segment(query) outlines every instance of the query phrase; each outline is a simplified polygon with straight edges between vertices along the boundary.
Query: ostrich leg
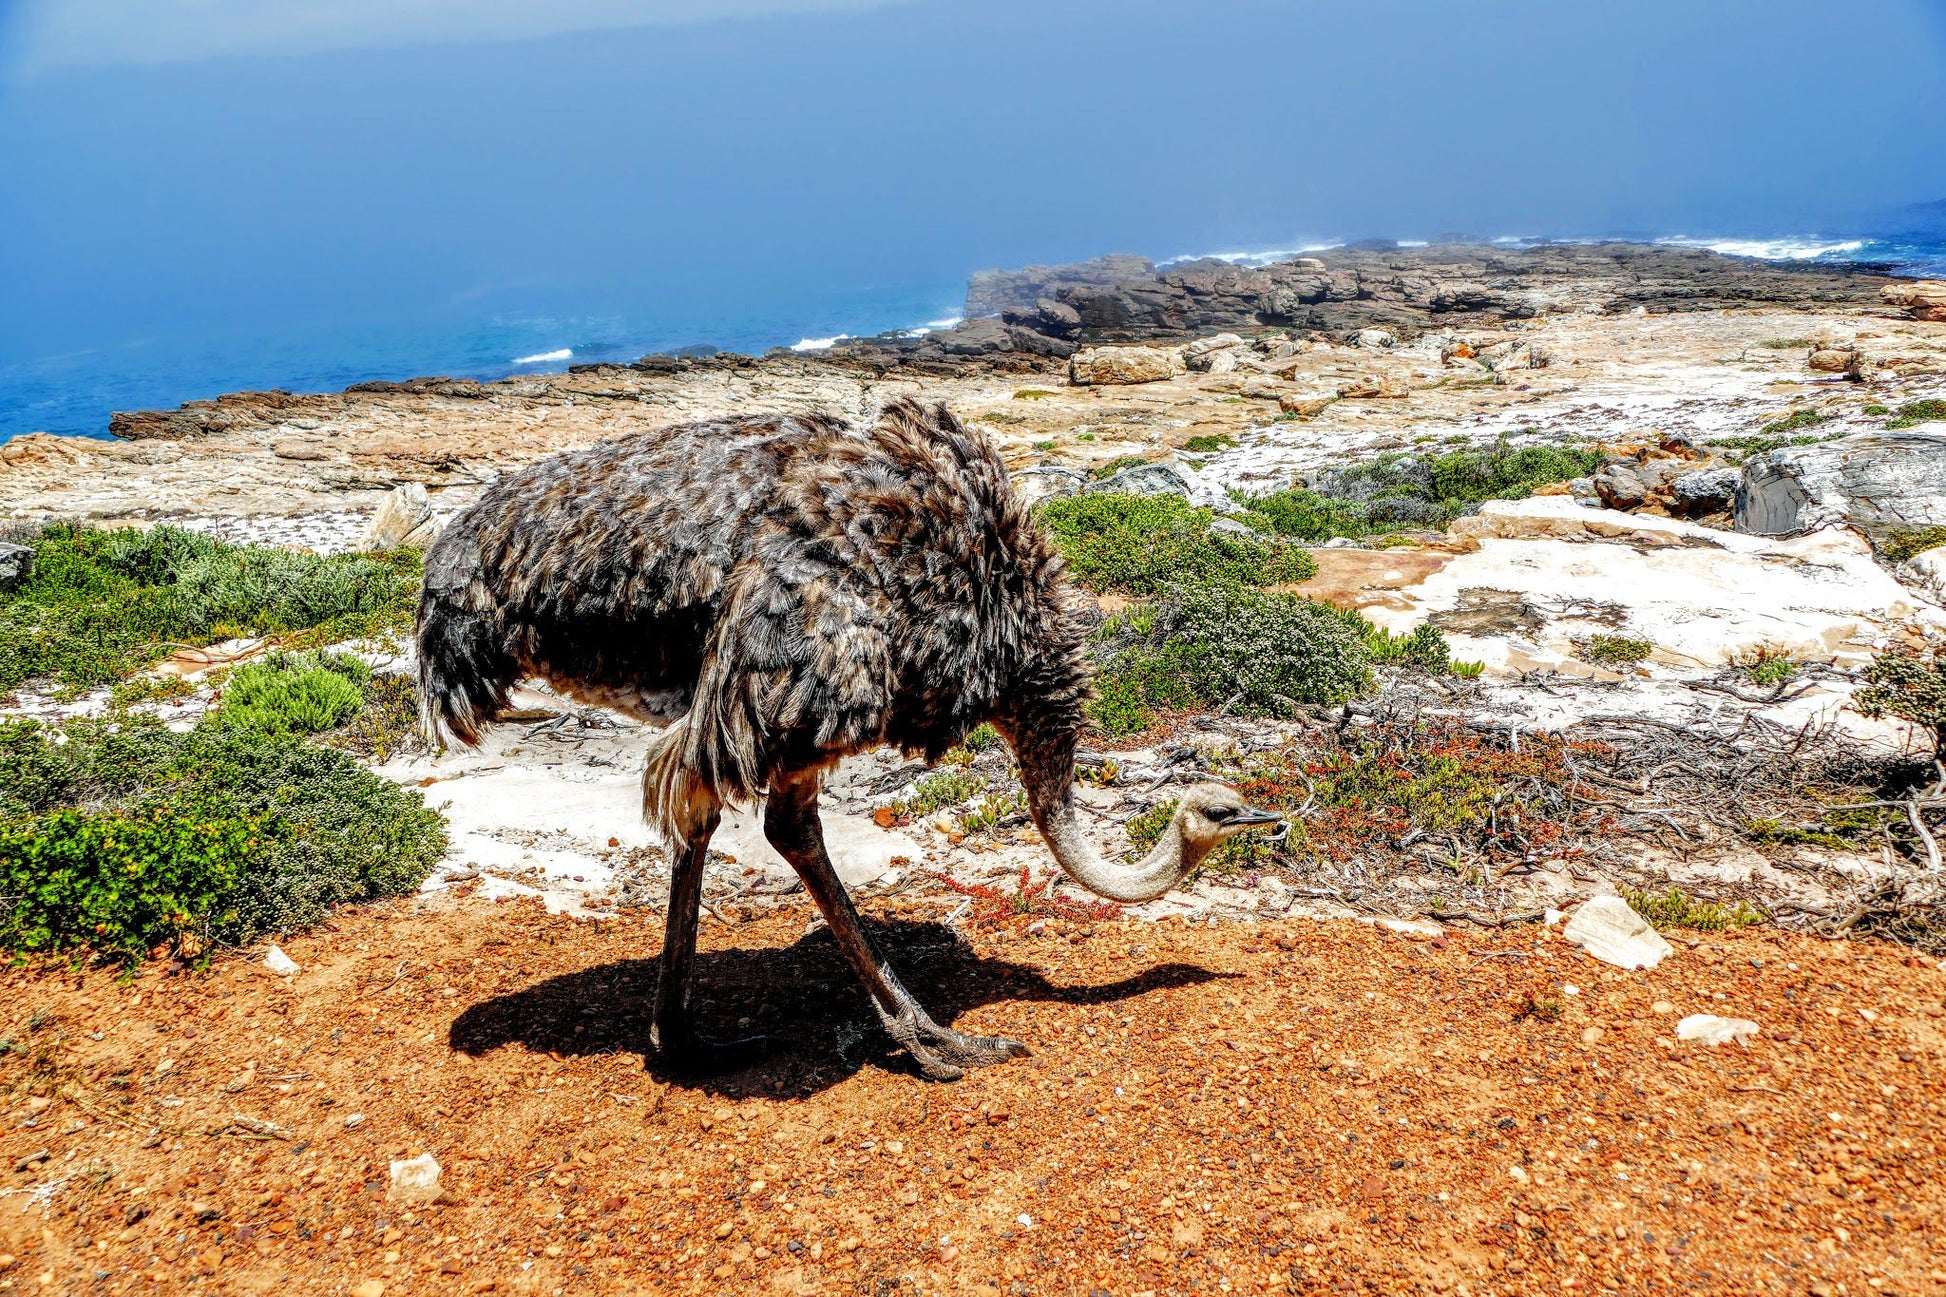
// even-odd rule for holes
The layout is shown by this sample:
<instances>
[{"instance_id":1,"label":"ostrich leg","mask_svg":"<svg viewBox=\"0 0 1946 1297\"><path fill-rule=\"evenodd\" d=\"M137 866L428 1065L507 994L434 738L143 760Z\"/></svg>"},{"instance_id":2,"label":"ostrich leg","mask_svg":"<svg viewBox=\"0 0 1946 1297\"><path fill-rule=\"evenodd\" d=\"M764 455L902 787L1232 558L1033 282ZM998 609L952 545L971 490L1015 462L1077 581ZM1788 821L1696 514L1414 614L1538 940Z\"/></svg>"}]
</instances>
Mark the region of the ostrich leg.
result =
<instances>
[{"instance_id":1,"label":"ostrich leg","mask_svg":"<svg viewBox=\"0 0 1946 1297\"><path fill-rule=\"evenodd\" d=\"M826 849L816 805L818 781L815 771L774 779L765 814L765 836L801 877L828 924L844 956L862 982L885 1029L912 1056L927 1077L937 1080L958 1080L965 1068L991 1065L1028 1052L1022 1043L1008 1039L968 1036L935 1023L875 951Z\"/></svg>"},{"instance_id":2,"label":"ostrich leg","mask_svg":"<svg viewBox=\"0 0 1946 1297\"><path fill-rule=\"evenodd\" d=\"M651 1025L651 1044L660 1058L684 1066L715 1070L747 1063L762 1051L763 1037L727 1042L710 1041L695 1033L688 1006L698 928L701 893L709 840L718 824L718 811L712 806L686 828L688 842L674 857L654 1019Z\"/></svg>"}]
</instances>

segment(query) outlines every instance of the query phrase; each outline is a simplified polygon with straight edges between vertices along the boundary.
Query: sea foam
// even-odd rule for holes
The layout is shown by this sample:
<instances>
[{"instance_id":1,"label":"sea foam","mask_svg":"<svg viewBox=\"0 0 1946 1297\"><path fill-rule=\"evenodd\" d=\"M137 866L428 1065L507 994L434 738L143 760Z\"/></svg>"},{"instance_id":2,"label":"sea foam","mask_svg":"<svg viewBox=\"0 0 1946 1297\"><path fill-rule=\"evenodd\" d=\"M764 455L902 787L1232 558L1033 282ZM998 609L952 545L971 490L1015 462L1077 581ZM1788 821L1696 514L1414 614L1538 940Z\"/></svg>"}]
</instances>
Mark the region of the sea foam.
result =
<instances>
[{"instance_id":1,"label":"sea foam","mask_svg":"<svg viewBox=\"0 0 1946 1297\"><path fill-rule=\"evenodd\" d=\"M513 359L510 363L516 365L524 365L558 361L570 359L573 353L571 348L562 348L555 350L534 354Z\"/></svg>"},{"instance_id":2,"label":"sea foam","mask_svg":"<svg viewBox=\"0 0 1946 1297\"><path fill-rule=\"evenodd\" d=\"M1768 239L1709 239L1686 236L1673 236L1655 240L1659 245L1704 248L1721 254L1767 260L1809 260L1827 256L1857 252L1865 246L1862 240L1822 240L1806 237L1788 237Z\"/></svg>"}]
</instances>

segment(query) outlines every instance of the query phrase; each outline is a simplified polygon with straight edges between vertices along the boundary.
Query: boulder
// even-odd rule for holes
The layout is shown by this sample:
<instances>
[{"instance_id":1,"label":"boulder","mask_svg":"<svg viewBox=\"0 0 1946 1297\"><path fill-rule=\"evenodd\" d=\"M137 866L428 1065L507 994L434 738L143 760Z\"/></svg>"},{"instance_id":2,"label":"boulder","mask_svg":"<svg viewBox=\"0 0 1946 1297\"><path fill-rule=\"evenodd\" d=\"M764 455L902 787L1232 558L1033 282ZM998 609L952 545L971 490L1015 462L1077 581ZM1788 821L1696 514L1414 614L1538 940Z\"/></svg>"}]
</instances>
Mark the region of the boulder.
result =
<instances>
[{"instance_id":1,"label":"boulder","mask_svg":"<svg viewBox=\"0 0 1946 1297\"><path fill-rule=\"evenodd\" d=\"M1620 895L1597 896L1581 905L1569 919L1563 930L1565 939L1581 947L1594 958L1621 968L1636 970L1653 968L1674 952L1672 947Z\"/></svg>"},{"instance_id":2,"label":"boulder","mask_svg":"<svg viewBox=\"0 0 1946 1297\"><path fill-rule=\"evenodd\" d=\"M31 576L34 570L35 552L31 547L10 543L0 543L0 591L11 591L23 585Z\"/></svg>"},{"instance_id":3,"label":"boulder","mask_svg":"<svg viewBox=\"0 0 1946 1297\"><path fill-rule=\"evenodd\" d=\"M1245 342L1240 336L1233 333L1222 333L1216 335L1194 339L1183 348L1185 359L1192 361L1208 353L1241 347Z\"/></svg>"},{"instance_id":4,"label":"boulder","mask_svg":"<svg viewBox=\"0 0 1946 1297\"><path fill-rule=\"evenodd\" d=\"M1863 381L1869 379L1876 371L1876 364L1861 350L1853 348L1820 347L1812 348L1807 358L1807 367L1815 372L1840 374L1853 381Z\"/></svg>"},{"instance_id":5,"label":"boulder","mask_svg":"<svg viewBox=\"0 0 1946 1297\"><path fill-rule=\"evenodd\" d=\"M1670 511L1679 516L1697 517L1722 512L1731 507L1742 478L1741 469L1723 466L1687 472L1675 478L1669 485Z\"/></svg>"},{"instance_id":6,"label":"boulder","mask_svg":"<svg viewBox=\"0 0 1946 1297\"><path fill-rule=\"evenodd\" d=\"M1282 393L1277 398L1280 411L1303 419L1313 418L1339 399L1336 395L1323 395L1299 393Z\"/></svg>"},{"instance_id":7,"label":"boulder","mask_svg":"<svg viewBox=\"0 0 1946 1297\"><path fill-rule=\"evenodd\" d=\"M1014 493L1024 506L1031 507L1046 499L1076 495L1088 486L1088 478L1078 471L1060 466L1045 465L1019 470L1010 476Z\"/></svg>"},{"instance_id":8,"label":"boulder","mask_svg":"<svg viewBox=\"0 0 1946 1297\"><path fill-rule=\"evenodd\" d=\"M1918 591L1937 601L1946 602L1946 546L1921 552L1894 569L1894 575L1907 587Z\"/></svg>"},{"instance_id":9,"label":"boulder","mask_svg":"<svg viewBox=\"0 0 1946 1297\"><path fill-rule=\"evenodd\" d=\"M1175 470L1163 464L1144 464L1128 467L1089 487L1091 492L1102 493L1153 495L1171 494L1190 499L1192 493L1189 483Z\"/></svg>"},{"instance_id":10,"label":"boulder","mask_svg":"<svg viewBox=\"0 0 1946 1297\"><path fill-rule=\"evenodd\" d=\"M1946 322L1946 280L1918 280L1887 285L1880 292L1886 302L1905 311L1915 319L1936 322Z\"/></svg>"},{"instance_id":11,"label":"boulder","mask_svg":"<svg viewBox=\"0 0 1946 1297\"><path fill-rule=\"evenodd\" d=\"M1166 380L1186 371L1179 351L1137 346L1111 346L1080 350L1070 360L1070 380L1077 385L1124 385Z\"/></svg>"},{"instance_id":12,"label":"boulder","mask_svg":"<svg viewBox=\"0 0 1946 1297\"><path fill-rule=\"evenodd\" d=\"M1637 508L1646 503L1650 496L1650 488L1636 471L1638 465L1625 461L1608 464L1593 477L1592 484L1595 494L1607 508L1625 511Z\"/></svg>"},{"instance_id":13,"label":"boulder","mask_svg":"<svg viewBox=\"0 0 1946 1297\"><path fill-rule=\"evenodd\" d=\"M1782 448L1752 457L1744 463L1735 503L1735 529L1759 535L1793 534L1834 526L1850 526L1881 546L1895 534L1946 524L1946 436L1918 431L1867 432L1816 445Z\"/></svg>"},{"instance_id":14,"label":"boulder","mask_svg":"<svg viewBox=\"0 0 1946 1297\"><path fill-rule=\"evenodd\" d=\"M395 488L383 499L360 544L360 549L368 551L428 546L437 534L427 490L423 484L412 482Z\"/></svg>"},{"instance_id":15,"label":"boulder","mask_svg":"<svg viewBox=\"0 0 1946 1297\"><path fill-rule=\"evenodd\" d=\"M1351 340L1356 345L1363 348L1378 349L1389 349L1396 345L1397 338L1391 331L1375 327L1369 327L1356 332Z\"/></svg>"},{"instance_id":16,"label":"boulder","mask_svg":"<svg viewBox=\"0 0 1946 1297\"><path fill-rule=\"evenodd\" d=\"M1190 360L1189 365L1192 370L1199 369L1212 374L1220 374L1232 372L1238 367L1238 357L1236 351L1224 350L1215 352Z\"/></svg>"}]
</instances>

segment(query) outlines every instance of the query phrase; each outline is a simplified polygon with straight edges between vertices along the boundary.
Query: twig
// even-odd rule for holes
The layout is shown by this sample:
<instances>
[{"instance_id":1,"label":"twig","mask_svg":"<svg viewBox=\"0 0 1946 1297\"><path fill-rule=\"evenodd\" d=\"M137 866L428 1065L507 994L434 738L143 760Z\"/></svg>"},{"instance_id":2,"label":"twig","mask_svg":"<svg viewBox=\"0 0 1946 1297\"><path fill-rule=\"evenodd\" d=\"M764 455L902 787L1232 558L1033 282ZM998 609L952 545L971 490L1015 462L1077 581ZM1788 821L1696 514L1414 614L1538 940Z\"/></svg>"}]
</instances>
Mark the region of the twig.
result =
<instances>
[{"instance_id":1,"label":"twig","mask_svg":"<svg viewBox=\"0 0 1946 1297\"><path fill-rule=\"evenodd\" d=\"M391 980L382 987L374 991L367 992L359 998L371 998L384 993L388 991L400 981L410 960L401 960L397 970Z\"/></svg>"},{"instance_id":2,"label":"twig","mask_svg":"<svg viewBox=\"0 0 1946 1297\"><path fill-rule=\"evenodd\" d=\"M1929 869L1934 872L1941 870L1941 854L1936 840L1923 822L1916 800L1907 801L1906 808L1908 821L1926 850Z\"/></svg>"}]
</instances>

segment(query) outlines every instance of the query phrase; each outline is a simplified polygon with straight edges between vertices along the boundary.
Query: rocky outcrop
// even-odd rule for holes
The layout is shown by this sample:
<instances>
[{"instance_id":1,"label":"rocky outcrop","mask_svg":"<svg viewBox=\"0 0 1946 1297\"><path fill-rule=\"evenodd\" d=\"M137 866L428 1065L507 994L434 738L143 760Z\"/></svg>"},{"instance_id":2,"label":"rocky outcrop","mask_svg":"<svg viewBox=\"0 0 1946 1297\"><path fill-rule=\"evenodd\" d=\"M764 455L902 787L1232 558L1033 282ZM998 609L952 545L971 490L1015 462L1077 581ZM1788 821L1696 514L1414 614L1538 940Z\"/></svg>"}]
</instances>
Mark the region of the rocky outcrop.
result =
<instances>
[{"instance_id":1,"label":"rocky outcrop","mask_svg":"<svg viewBox=\"0 0 1946 1297\"><path fill-rule=\"evenodd\" d=\"M981 270L971 275L963 310L964 319L975 320L984 316L997 316L1007 311L1032 311L1042 299L1050 299L1061 290L1152 277L1155 264L1146 257L1127 254L1111 254L1079 263L1057 266L1031 266L1016 270Z\"/></svg>"},{"instance_id":2,"label":"rocky outcrop","mask_svg":"<svg viewBox=\"0 0 1946 1297\"><path fill-rule=\"evenodd\" d=\"M1737 530L1761 535L1787 535L1836 526L1849 526L1880 546L1899 533L1946 525L1946 436L1916 432L1862 433L1818 445L1783 448L1753 457L1744 464L1735 502L1735 523Z\"/></svg>"},{"instance_id":3,"label":"rocky outcrop","mask_svg":"<svg viewBox=\"0 0 1946 1297\"><path fill-rule=\"evenodd\" d=\"M1946 281L1938 280L1898 281L1881 289L1883 300L1916 319L1937 322L1946 322Z\"/></svg>"},{"instance_id":4,"label":"rocky outcrop","mask_svg":"<svg viewBox=\"0 0 1946 1297\"><path fill-rule=\"evenodd\" d=\"M1165 380L1186 371L1182 355L1177 350L1132 346L1090 348L1075 353L1069 363L1070 381L1077 385L1116 385L1137 384Z\"/></svg>"},{"instance_id":5,"label":"rocky outcrop","mask_svg":"<svg viewBox=\"0 0 1946 1297\"><path fill-rule=\"evenodd\" d=\"M1025 507L1031 507L1046 499L1070 496L1081 493L1088 486L1088 478L1076 469L1053 465L1044 465L1019 470L1011 475L1011 483L1015 495Z\"/></svg>"}]
</instances>

